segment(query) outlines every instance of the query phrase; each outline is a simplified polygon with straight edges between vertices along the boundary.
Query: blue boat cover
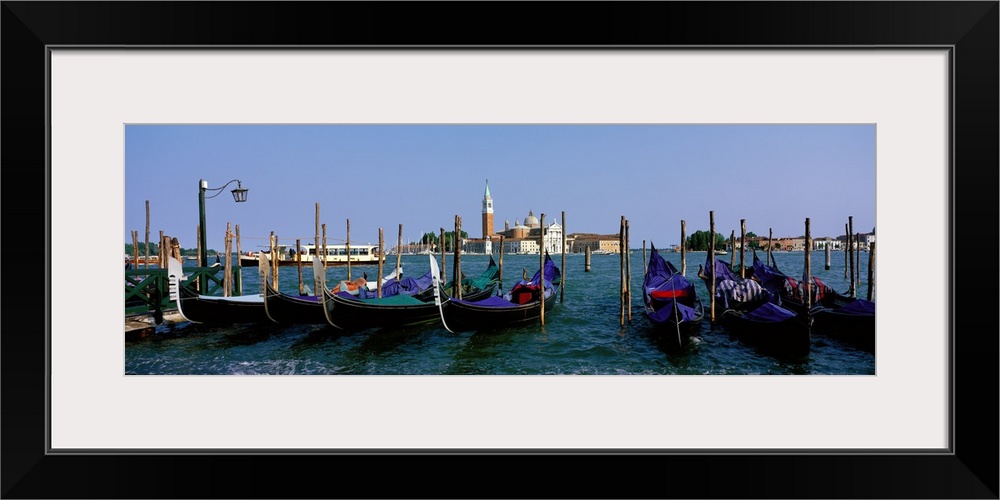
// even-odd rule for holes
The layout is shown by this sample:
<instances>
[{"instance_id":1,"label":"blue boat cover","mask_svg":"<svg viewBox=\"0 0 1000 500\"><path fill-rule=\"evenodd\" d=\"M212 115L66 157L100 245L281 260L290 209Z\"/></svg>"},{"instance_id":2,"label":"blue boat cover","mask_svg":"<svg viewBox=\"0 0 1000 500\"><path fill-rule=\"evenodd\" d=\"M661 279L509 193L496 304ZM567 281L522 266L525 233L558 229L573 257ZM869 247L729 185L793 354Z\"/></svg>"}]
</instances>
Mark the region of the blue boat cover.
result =
<instances>
[{"instance_id":1,"label":"blue boat cover","mask_svg":"<svg viewBox=\"0 0 1000 500\"><path fill-rule=\"evenodd\" d=\"M691 321L697 318L697 312L695 308L682 304L677 301L671 301L672 304L665 306L654 312L647 314L650 319L657 323L661 323L668 322L672 323L677 322ZM674 316L675 308L678 318Z\"/></svg>"},{"instance_id":2,"label":"blue boat cover","mask_svg":"<svg viewBox=\"0 0 1000 500\"><path fill-rule=\"evenodd\" d=\"M694 285L688 280L669 262L665 260L655 247L651 245L651 252L643 284L644 300L655 310L646 312L648 318L656 323L676 323L695 320L699 315L694 307L697 299Z\"/></svg>"},{"instance_id":3,"label":"blue boat cover","mask_svg":"<svg viewBox=\"0 0 1000 500\"><path fill-rule=\"evenodd\" d=\"M398 295L414 295L429 288L432 284L433 278L429 269L424 275L419 278L405 277L400 280L394 278L389 280L382 285L382 298ZM377 298L377 291L370 291L365 287L359 288L359 297L367 299Z\"/></svg>"},{"instance_id":4,"label":"blue boat cover","mask_svg":"<svg viewBox=\"0 0 1000 500\"><path fill-rule=\"evenodd\" d=\"M754 252L752 268L753 268L753 275L764 287L768 291L773 294L781 294L783 288L789 277L772 267L764 264Z\"/></svg>"},{"instance_id":5,"label":"blue boat cover","mask_svg":"<svg viewBox=\"0 0 1000 500\"><path fill-rule=\"evenodd\" d=\"M875 303L864 299L858 299L838 309L839 311L858 315L875 315Z\"/></svg>"},{"instance_id":6,"label":"blue boat cover","mask_svg":"<svg viewBox=\"0 0 1000 500\"><path fill-rule=\"evenodd\" d=\"M516 306L517 305L499 296L491 296L487 298L479 301L468 301L452 298L449 302L454 302L482 307L499 308L504 308Z\"/></svg>"},{"instance_id":7,"label":"blue boat cover","mask_svg":"<svg viewBox=\"0 0 1000 500\"><path fill-rule=\"evenodd\" d=\"M549 255L550 254L546 253L544 263L544 276L546 283L546 287L552 286L552 283L561 279L561 272ZM540 276L542 270L538 270L529 282L531 284L538 284Z\"/></svg>"},{"instance_id":8,"label":"blue boat cover","mask_svg":"<svg viewBox=\"0 0 1000 500\"><path fill-rule=\"evenodd\" d=\"M650 292L654 290L669 290L686 291L693 296L694 292L694 285L689 281L669 262L664 259L655 248L652 248L646 273L643 284L644 291Z\"/></svg>"},{"instance_id":9,"label":"blue boat cover","mask_svg":"<svg viewBox=\"0 0 1000 500\"><path fill-rule=\"evenodd\" d=\"M720 260L716 259L713 267L711 260L711 255L706 260L703 273L710 279L714 270L717 282L721 280L728 280L737 281L741 279L734 275L729 266Z\"/></svg>"},{"instance_id":10,"label":"blue boat cover","mask_svg":"<svg viewBox=\"0 0 1000 500\"><path fill-rule=\"evenodd\" d=\"M788 310L770 302L765 302L760 306L751 311L744 314L744 319L757 322L770 323L775 323L784 321L797 315L793 312Z\"/></svg>"}]
</instances>

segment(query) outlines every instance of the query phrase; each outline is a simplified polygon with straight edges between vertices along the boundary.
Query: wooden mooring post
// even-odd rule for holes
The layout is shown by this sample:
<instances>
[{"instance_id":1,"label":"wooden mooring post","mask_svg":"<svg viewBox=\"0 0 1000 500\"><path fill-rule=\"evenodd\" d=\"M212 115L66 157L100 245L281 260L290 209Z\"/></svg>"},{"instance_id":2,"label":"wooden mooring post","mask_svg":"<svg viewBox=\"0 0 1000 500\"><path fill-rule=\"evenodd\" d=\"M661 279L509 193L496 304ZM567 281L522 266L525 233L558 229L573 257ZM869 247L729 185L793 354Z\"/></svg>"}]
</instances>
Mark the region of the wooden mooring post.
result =
<instances>
[{"instance_id":1,"label":"wooden mooring post","mask_svg":"<svg viewBox=\"0 0 1000 500\"><path fill-rule=\"evenodd\" d=\"M591 246L588 244L585 248L585 272L591 272Z\"/></svg>"},{"instance_id":2,"label":"wooden mooring post","mask_svg":"<svg viewBox=\"0 0 1000 500\"><path fill-rule=\"evenodd\" d=\"M710 320L713 326L716 320L715 311L716 280L715 265L715 228L714 211L710 211L710 234L708 264L712 268L705 271L710 273L710 284L709 288L710 302Z\"/></svg>"},{"instance_id":3,"label":"wooden mooring post","mask_svg":"<svg viewBox=\"0 0 1000 500\"><path fill-rule=\"evenodd\" d=\"M740 262L741 266L740 271L740 277L745 279L745 257L746 235L746 219L741 219L741 238L740 240L741 244L740 249Z\"/></svg>"},{"instance_id":4,"label":"wooden mooring post","mask_svg":"<svg viewBox=\"0 0 1000 500\"><path fill-rule=\"evenodd\" d=\"M169 245L169 240L165 236L162 230L160 230L158 243L159 247L158 256L158 260L160 268L167 268L168 262L166 259L168 257Z\"/></svg>"},{"instance_id":5,"label":"wooden mooring post","mask_svg":"<svg viewBox=\"0 0 1000 500\"><path fill-rule=\"evenodd\" d=\"M273 230L270 233L270 258L271 256L270 276L267 278L271 280L272 286L278 289L278 268L280 264L279 261L280 257L278 254L277 244L278 240Z\"/></svg>"},{"instance_id":6,"label":"wooden mooring post","mask_svg":"<svg viewBox=\"0 0 1000 500\"><path fill-rule=\"evenodd\" d=\"M227 222L225 241L224 245L225 257L223 260L224 273L223 282L223 294L226 298L232 296L233 285L232 278L232 267L231 260L233 240L233 234L231 231L231 223Z\"/></svg>"},{"instance_id":7,"label":"wooden mooring post","mask_svg":"<svg viewBox=\"0 0 1000 500\"><path fill-rule=\"evenodd\" d=\"M132 230L131 234L133 246L133 260L135 269L139 269L138 260L139 255L138 244L138 230Z\"/></svg>"},{"instance_id":8,"label":"wooden mooring post","mask_svg":"<svg viewBox=\"0 0 1000 500\"><path fill-rule=\"evenodd\" d=\"M681 242L680 246L681 256L681 272L682 276L686 276L686 221L681 219Z\"/></svg>"},{"instance_id":9,"label":"wooden mooring post","mask_svg":"<svg viewBox=\"0 0 1000 500\"><path fill-rule=\"evenodd\" d=\"M545 322L545 296L544 298L545 280L544 264L546 252L544 242L545 223L544 225L545 214L541 212L539 219L539 226L541 230L539 232L539 258L540 264L539 268L540 276L539 290L540 310L540 325L544 326Z\"/></svg>"},{"instance_id":10,"label":"wooden mooring post","mask_svg":"<svg viewBox=\"0 0 1000 500\"><path fill-rule=\"evenodd\" d=\"M769 228L768 246L767 251L767 257L768 261L772 266L775 264L773 260L772 251L773 228Z\"/></svg>"},{"instance_id":11,"label":"wooden mooring post","mask_svg":"<svg viewBox=\"0 0 1000 500\"><path fill-rule=\"evenodd\" d=\"M805 249L804 256L805 260L804 265L805 274L803 279L804 285L805 302L807 314L812 305L811 282L811 261L810 256L811 248L810 225L810 218L805 218Z\"/></svg>"},{"instance_id":12,"label":"wooden mooring post","mask_svg":"<svg viewBox=\"0 0 1000 500\"><path fill-rule=\"evenodd\" d=\"M632 318L631 301L631 258L630 245L629 224L629 220L625 218L625 235L626 269L626 306L628 323L631 323Z\"/></svg>"},{"instance_id":13,"label":"wooden mooring post","mask_svg":"<svg viewBox=\"0 0 1000 500\"><path fill-rule=\"evenodd\" d=\"M844 259L845 257L844 266L844 278L847 279L849 270L849 259L851 238L851 234L848 227L848 223L845 223L845 236ZM848 296L850 292L848 288Z\"/></svg>"},{"instance_id":14,"label":"wooden mooring post","mask_svg":"<svg viewBox=\"0 0 1000 500\"><path fill-rule=\"evenodd\" d=\"M379 227L379 241L378 239L379 248L377 272L377 284L376 288L377 294L377 298L382 298L382 283L384 262L382 258L384 249L383 228Z\"/></svg>"},{"instance_id":15,"label":"wooden mooring post","mask_svg":"<svg viewBox=\"0 0 1000 500\"><path fill-rule=\"evenodd\" d=\"M396 261L395 274L398 283L401 279L401 275L400 271L401 265L401 254L402 234L403 230L402 228L402 224L398 224L398 232L396 252Z\"/></svg>"},{"instance_id":16,"label":"wooden mooring post","mask_svg":"<svg viewBox=\"0 0 1000 500\"><path fill-rule=\"evenodd\" d=\"M298 284L298 292L299 296L304 295L304 289L302 267L301 239L296 239L296 261Z\"/></svg>"},{"instance_id":17,"label":"wooden mooring post","mask_svg":"<svg viewBox=\"0 0 1000 500\"><path fill-rule=\"evenodd\" d=\"M625 218L623 214L620 219L619 242L620 266L620 326L625 326L625 297L626 293L625 272L625 260L623 248L624 248L625 228Z\"/></svg>"},{"instance_id":18,"label":"wooden mooring post","mask_svg":"<svg viewBox=\"0 0 1000 500\"><path fill-rule=\"evenodd\" d=\"M440 246L441 258L440 256L441 262L440 268L441 276L441 283L447 283L446 276L446 255L445 234L444 227L440 227L440 237L439 242Z\"/></svg>"},{"instance_id":19,"label":"wooden mooring post","mask_svg":"<svg viewBox=\"0 0 1000 500\"><path fill-rule=\"evenodd\" d=\"M317 201L316 206L316 211L314 237L314 241L313 260L317 259L320 251L320 205ZM320 296L319 294L321 290L319 284L320 280L317 272L316 271L317 267L313 264L313 284L314 296ZM325 268L326 260L325 255L325 244L323 253L324 257L324 270ZM323 230L325 234L325 225Z\"/></svg>"},{"instance_id":20,"label":"wooden mooring post","mask_svg":"<svg viewBox=\"0 0 1000 500\"><path fill-rule=\"evenodd\" d=\"M350 221L351 220L347 219L346 228L346 239L345 243L346 259L347 263L346 267L347 281L350 282L351 280L351 264L350 241ZM380 263L382 259L381 252L377 257Z\"/></svg>"},{"instance_id":21,"label":"wooden mooring post","mask_svg":"<svg viewBox=\"0 0 1000 500\"><path fill-rule=\"evenodd\" d=\"M855 249L855 260L856 264L855 277L855 284L854 286L856 290L860 287L860 275L861 271L860 266L861 266L860 259L860 251L861 247L860 242L860 233L857 233L855 239L856 248Z\"/></svg>"},{"instance_id":22,"label":"wooden mooring post","mask_svg":"<svg viewBox=\"0 0 1000 500\"><path fill-rule=\"evenodd\" d=\"M566 243L566 230L565 211L561 211L561 227L562 231L561 246L561 270L560 303L564 302L565 287L567 270L566 267L566 250L567 252Z\"/></svg>"},{"instance_id":23,"label":"wooden mooring post","mask_svg":"<svg viewBox=\"0 0 1000 500\"><path fill-rule=\"evenodd\" d=\"M455 215L454 225L453 246L454 263L453 266L453 287L452 296L461 299L460 291L461 293L460 249L461 245L459 240L461 228L461 219L459 215Z\"/></svg>"},{"instance_id":24,"label":"wooden mooring post","mask_svg":"<svg viewBox=\"0 0 1000 500\"><path fill-rule=\"evenodd\" d=\"M874 286L874 272L875 250L875 242L873 241L869 246L868 278L867 298L868 302L873 300Z\"/></svg>"},{"instance_id":25,"label":"wooden mooring post","mask_svg":"<svg viewBox=\"0 0 1000 500\"><path fill-rule=\"evenodd\" d=\"M827 239L825 247L825 270L831 270L831 245Z\"/></svg>"},{"instance_id":26,"label":"wooden mooring post","mask_svg":"<svg viewBox=\"0 0 1000 500\"><path fill-rule=\"evenodd\" d=\"M238 257L242 257L241 235L240 230L240 225L236 223L235 227L236 249L236 253ZM241 288L241 279L238 284L238 290L240 290L240 294L242 294ZM236 262L238 263L241 261L237 260Z\"/></svg>"},{"instance_id":27,"label":"wooden mooring post","mask_svg":"<svg viewBox=\"0 0 1000 500\"><path fill-rule=\"evenodd\" d=\"M504 243L504 237L505 236L501 235L499 241L500 242L499 255L498 274L500 285L502 291L503 281Z\"/></svg>"},{"instance_id":28,"label":"wooden mooring post","mask_svg":"<svg viewBox=\"0 0 1000 500\"><path fill-rule=\"evenodd\" d=\"M855 269L855 264L853 247L858 244L853 239L853 216L849 216L848 229L848 239L849 243L848 248L850 271L849 278L850 279L849 294L852 298L856 297L856 288L854 283Z\"/></svg>"},{"instance_id":29,"label":"wooden mooring post","mask_svg":"<svg viewBox=\"0 0 1000 500\"><path fill-rule=\"evenodd\" d=\"M147 199L145 202L145 256L144 267L148 269L150 260L149 245L150 221L150 213L149 202ZM158 263L160 268L164 268L163 262Z\"/></svg>"}]
</instances>

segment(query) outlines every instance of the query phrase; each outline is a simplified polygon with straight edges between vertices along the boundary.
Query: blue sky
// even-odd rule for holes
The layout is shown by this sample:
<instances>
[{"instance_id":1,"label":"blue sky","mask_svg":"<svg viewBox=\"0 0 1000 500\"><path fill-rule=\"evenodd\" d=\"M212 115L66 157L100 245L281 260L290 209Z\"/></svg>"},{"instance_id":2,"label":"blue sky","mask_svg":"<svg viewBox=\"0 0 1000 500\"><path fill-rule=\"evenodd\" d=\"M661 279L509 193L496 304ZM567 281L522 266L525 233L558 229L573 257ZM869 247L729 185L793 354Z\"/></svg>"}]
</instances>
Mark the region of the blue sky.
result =
<instances>
[{"instance_id":1,"label":"blue sky","mask_svg":"<svg viewBox=\"0 0 1000 500\"><path fill-rule=\"evenodd\" d=\"M747 230L766 237L771 228L775 237L803 235L805 218L810 218L812 237L841 236L850 215L856 232L869 232L875 225L875 125L562 125L128 125L125 130L124 243L130 243L133 229L144 239L147 200L150 206L150 239L155 241L160 231L178 238L183 248L195 248L200 178L216 189L237 178L248 191L248 202L235 204L230 192L235 182L205 202L209 248L222 250L226 223L239 225L244 252L265 245L272 230L282 243L313 242L318 202L321 224L326 223L328 244L343 242L350 218L352 243L377 242L380 226L388 246L395 244L400 223L406 240L417 240L422 233L453 229L455 215L462 217L463 229L473 237L481 237L481 203L487 178L493 199L496 230L507 221L523 220L530 210L558 223L564 211L568 232L618 233L621 216L629 220L631 247L640 248L644 240L662 248L680 242L680 220L686 220L687 233L709 229L709 212L714 210L717 233L740 235L740 219L747 219Z\"/></svg>"}]
</instances>

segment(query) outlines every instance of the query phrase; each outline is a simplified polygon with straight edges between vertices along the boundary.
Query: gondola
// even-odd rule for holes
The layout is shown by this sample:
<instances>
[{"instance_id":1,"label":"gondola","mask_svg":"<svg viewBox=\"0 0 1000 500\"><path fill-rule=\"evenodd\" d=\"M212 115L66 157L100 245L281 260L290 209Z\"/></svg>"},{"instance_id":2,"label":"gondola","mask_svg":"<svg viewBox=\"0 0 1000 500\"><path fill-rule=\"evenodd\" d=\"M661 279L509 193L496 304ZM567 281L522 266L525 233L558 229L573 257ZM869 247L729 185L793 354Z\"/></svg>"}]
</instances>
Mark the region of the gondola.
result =
<instances>
[{"instance_id":1,"label":"gondola","mask_svg":"<svg viewBox=\"0 0 1000 500\"><path fill-rule=\"evenodd\" d=\"M760 282L764 288L780 297L782 306L801 316L808 316L811 320L811 327L813 332L842 340L851 345L869 352L875 352L875 306L874 302L841 294L818 278L811 276L810 299L810 307L806 307L804 291L800 282L786 275L775 266L766 265L754 254L754 279Z\"/></svg>"},{"instance_id":2,"label":"gondola","mask_svg":"<svg viewBox=\"0 0 1000 500\"><path fill-rule=\"evenodd\" d=\"M808 320L788 309L771 302L765 302L750 310L728 309L716 317L716 323L733 336L748 344L759 348L763 351L780 357L787 356L801 357L809 354L811 342L810 326Z\"/></svg>"},{"instance_id":3,"label":"gondola","mask_svg":"<svg viewBox=\"0 0 1000 500\"><path fill-rule=\"evenodd\" d=\"M423 278L416 280L405 278L399 281L395 280L384 289L388 294L368 299L364 289L357 297L346 291L334 293L324 285L321 286L322 294L321 301L327 323L339 329L356 331L371 328L398 328L422 325L436 321L439 317L438 306L433 301L427 302L415 298L409 291L418 292ZM430 280L433 273L429 271L425 276Z\"/></svg>"},{"instance_id":4,"label":"gondola","mask_svg":"<svg viewBox=\"0 0 1000 500\"><path fill-rule=\"evenodd\" d=\"M178 313L186 320L197 323L222 324L249 323L272 323L265 310L264 296L260 294L225 297L201 295L195 291L183 286L180 282L185 280L182 263L175 258L169 256L168 263L168 278L170 299L177 304Z\"/></svg>"},{"instance_id":5,"label":"gondola","mask_svg":"<svg viewBox=\"0 0 1000 500\"><path fill-rule=\"evenodd\" d=\"M271 281L263 277L270 275L270 257L266 254L262 254L258 264L262 271L262 280L264 284L264 301L266 314L273 321L280 324L325 324L327 323L319 288L314 295L292 295L281 292L275 288ZM323 263L319 260L314 260L313 265L317 278L323 274Z\"/></svg>"},{"instance_id":6,"label":"gondola","mask_svg":"<svg viewBox=\"0 0 1000 500\"><path fill-rule=\"evenodd\" d=\"M671 348L680 348L689 344L692 337L699 335L704 316L704 307L697 295L694 284L688 280L669 262L664 259L656 248L651 245L651 252L642 288L645 316L652 325L653 332Z\"/></svg>"},{"instance_id":7,"label":"gondola","mask_svg":"<svg viewBox=\"0 0 1000 500\"><path fill-rule=\"evenodd\" d=\"M470 300L444 297L440 290L440 286L435 286L438 292L436 301L440 304L439 310L443 326L450 332L475 331L492 331L540 323L542 310L549 311L554 307L561 285L561 272L546 252L543 268L538 270L530 280L520 280L507 292L501 296L492 296L479 300Z\"/></svg>"},{"instance_id":8,"label":"gondola","mask_svg":"<svg viewBox=\"0 0 1000 500\"><path fill-rule=\"evenodd\" d=\"M500 284L499 268L491 254L490 260L486 269L478 276L474 278L466 278L461 281L462 285L461 299L466 301L473 302L481 300L496 294ZM430 287L414 296L420 300L427 302L434 300L434 289ZM439 287L443 297L452 297L454 290L454 279ZM436 268L436 261L433 266Z\"/></svg>"},{"instance_id":9,"label":"gondola","mask_svg":"<svg viewBox=\"0 0 1000 500\"><path fill-rule=\"evenodd\" d=\"M328 324L323 304L322 289L325 285L325 269L321 260L315 258L312 262L314 276L318 277L317 290L310 295L295 295L284 293L275 288L269 280L264 279L264 293L265 309L269 318L275 322L282 324ZM330 292L336 294L343 288L348 293L354 295L358 294L360 289L374 286L374 283L367 283L363 277L352 281L355 286L349 287L342 282ZM267 254L262 254L259 265L263 270L262 276L270 275L270 259ZM391 276L383 279L383 284L394 278L395 272Z\"/></svg>"},{"instance_id":10,"label":"gondola","mask_svg":"<svg viewBox=\"0 0 1000 500\"><path fill-rule=\"evenodd\" d=\"M808 354L811 346L811 326L808 318L799 315L781 305L780 295L773 294L756 279L739 277L733 274L727 265L716 258L713 266L709 257L704 267L716 271L716 303L715 322L732 336L771 354L782 357L800 357ZM707 288L711 289L711 272L699 269L699 275L705 283Z\"/></svg>"}]
</instances>

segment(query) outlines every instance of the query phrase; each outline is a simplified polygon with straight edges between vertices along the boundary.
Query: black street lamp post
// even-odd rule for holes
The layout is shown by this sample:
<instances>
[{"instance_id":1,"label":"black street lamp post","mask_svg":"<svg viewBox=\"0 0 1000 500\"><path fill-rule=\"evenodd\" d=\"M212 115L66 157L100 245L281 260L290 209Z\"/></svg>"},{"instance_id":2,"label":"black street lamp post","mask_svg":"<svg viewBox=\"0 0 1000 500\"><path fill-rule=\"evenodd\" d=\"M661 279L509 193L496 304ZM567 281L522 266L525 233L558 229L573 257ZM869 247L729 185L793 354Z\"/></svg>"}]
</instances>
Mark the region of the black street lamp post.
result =
<instances>
[{"instance_id":1,"label":"black street lamp post","mask_svg":"<svg viewBox=\"0 0 1000 500\"><path fill-rule=\"evenodd\" d=\"M206 220L205 199L217 196L224 189L233 182L237 182L237 187L231 191L236 202L246 202L248 189L242 188L240 180L234 179L219 188L208 188L208 182L202 178L199 182L199 206L200 224L199 228L201 244L200 246L199 267L207 267L207 239ZM207 280L199 280L201 284L200 288L202 294L207 294ZM210 196L206 196L207 191L215 192Z\"/></svg>"}]
</instances>

